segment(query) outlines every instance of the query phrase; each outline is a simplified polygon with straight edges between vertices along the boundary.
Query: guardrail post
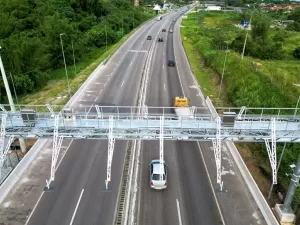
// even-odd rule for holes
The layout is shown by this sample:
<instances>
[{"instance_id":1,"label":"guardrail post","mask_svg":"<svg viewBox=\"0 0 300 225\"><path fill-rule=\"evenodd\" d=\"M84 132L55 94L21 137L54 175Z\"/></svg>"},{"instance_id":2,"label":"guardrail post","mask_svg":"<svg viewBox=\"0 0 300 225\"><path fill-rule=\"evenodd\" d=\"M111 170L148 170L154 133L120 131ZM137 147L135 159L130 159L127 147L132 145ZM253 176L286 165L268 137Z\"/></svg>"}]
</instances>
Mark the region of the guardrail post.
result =
<instances>
[{"instance_id":1,"label":"guardrail post","mask_svg":"<svg viewBox=\"0 0 300 225\"><path fill-rule=\"evenodd\" d=\"M278 203L275 207L275 211L278 217L279 217L279 221L282 222L289 223L294 222L295 218L295 214L293 212L291 208L291 204L293 200L294 195L297 187L299 186L300 170L300 155L298 155L297 165L296 166L294 170L293 176L290 183L285 199L283 205L279 204Z\"/></svg>"}]
</instances>

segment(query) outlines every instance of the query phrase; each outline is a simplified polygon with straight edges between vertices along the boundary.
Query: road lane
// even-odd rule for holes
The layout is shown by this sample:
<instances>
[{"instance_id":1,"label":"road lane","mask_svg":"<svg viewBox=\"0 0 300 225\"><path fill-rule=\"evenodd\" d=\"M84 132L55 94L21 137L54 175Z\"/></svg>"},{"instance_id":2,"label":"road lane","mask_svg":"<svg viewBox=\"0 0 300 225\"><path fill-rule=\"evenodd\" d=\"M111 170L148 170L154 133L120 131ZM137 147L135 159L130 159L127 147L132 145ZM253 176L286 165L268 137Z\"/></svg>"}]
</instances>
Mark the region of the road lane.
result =
<instances>
[{"instance_id":1,"label":"road lane","mask_svg":"<svg viewBox=\"0 0 300 225\"><path fill-rule=\"evenodd\" d=\"M196 143L179 141L164 141L164 158L168 166L169 175L168 188L162 191L151 190L149 182L149 170L148 165L152 159L159 159L159 141L144 141L142 147L142 159L141 180L140 219L139 224L180 224L180 221L184 224L221 224L221 219L201 157L199 150L195 146ZM166 63L168 59L175 59L174 54L174 48L176 48L173 42L174 33L168 32L168 36L167 49L161 49L157 52L152 68L151 80L149 92L147 98L147 106L171 106L172 99L176 96L186 95L183 90L180 78L178 74L177 67L167 67L164 71L161 63ZM180 219L178 215L177 200L180 202ZM162 50L167 52L164 60L161 60ZM170 29L173 29L174 22L170 17ZM175 62L180 64L180 61Z\"/></svg>"},{"instance_id":2,"label":"road lane","mask_svg":"<svg viewBox=\"0 0 300 225\"><path fill-rule=\"evenodd\" d=\"M53 192L45 192L31 218L28 224L43 224L47 225L54 224L69 224L72 218L77 201L82 189L85 190L83 194L74 219L73 224L112 224L120 182L121 172L123 168L125 151L127 142L123 141L116 141L115 148L112 171L112 181L108 184L112 192L103 192L106 177L107 153L107 141L89 140L76 140L72 144L57 173ZM91 83L91 87L87 87L87 90L100 94L91 95L92 92L85 92L79 99L79 103L83 106L94 104L134 105L139 86L139 81L141 76L147 53L141 52L132 52L127 50L148 51L152 41L146 41L147 35L151 33L154 35L160 28L160 24L153 21L142 28L142 32L138 31L134 38L128 39L134 43L127 43L121 47L121 52L112 57L101 73L97 75ZM108 77L105 83L103 81L103 75ZM120 85L124 81L124 87L120 90ZM135 65L129 66L134 59ZM104 89L99 93L101 86ZM140 57L141 53L145 57ZM113 61L117 58L117 62ZM110 61L114 66L110 65ZM94 84L99 83L99 86Z\"/></svg>"}]
</instances>

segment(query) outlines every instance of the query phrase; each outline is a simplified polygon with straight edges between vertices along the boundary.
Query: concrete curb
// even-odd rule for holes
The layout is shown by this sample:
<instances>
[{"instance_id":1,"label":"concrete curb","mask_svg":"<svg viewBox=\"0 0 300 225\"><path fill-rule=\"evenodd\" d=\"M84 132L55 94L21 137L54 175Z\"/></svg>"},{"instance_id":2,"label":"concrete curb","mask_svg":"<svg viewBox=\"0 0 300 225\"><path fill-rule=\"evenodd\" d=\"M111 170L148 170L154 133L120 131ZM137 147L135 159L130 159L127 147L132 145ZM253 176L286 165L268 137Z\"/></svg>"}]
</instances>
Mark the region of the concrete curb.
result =
<instances>
[{"instance_id":1,"label":"concrete curb","mask_svg":"<svg viewBox=\"0 0 300 225\"><path fill-rule=\"evenodd\" d=\"M42 148L48 140L47 139L43 139L38 141L37 141L31 149L18 164L12 171L5 181L4 181L0 187L0 205L2 202L13 188L16 183L27 168L30 164L36 157Z\"/></svg>"},{"instance_id":2,"label":"concrete curb","mask_svg":"<svg viewBox=\"0 0 300 225\"><path fill-rule=\"evenodd\" d=\"M257 185L247 167L233 142L226 142L227 145L229 150L243 177L250 191L266 221L268 225L279 225L279 224L276 218Z\"/></svg>"}]
</instances>

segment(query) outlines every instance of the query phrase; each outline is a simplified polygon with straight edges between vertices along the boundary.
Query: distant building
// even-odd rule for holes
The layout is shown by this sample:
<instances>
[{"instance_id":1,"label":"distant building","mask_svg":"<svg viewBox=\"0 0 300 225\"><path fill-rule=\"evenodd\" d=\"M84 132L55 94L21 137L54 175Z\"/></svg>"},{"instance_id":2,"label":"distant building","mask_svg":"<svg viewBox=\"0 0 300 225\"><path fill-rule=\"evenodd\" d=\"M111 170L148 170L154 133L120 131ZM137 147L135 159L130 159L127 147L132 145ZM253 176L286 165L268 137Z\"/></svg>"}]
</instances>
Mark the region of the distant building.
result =
<instances>
[{"instance_id":1,"label":"distant building","mask_svg":"<svg viewBox=\"0 0 300 225\"><path fill-rule=\"evenodd\" d=\"M211 11L221 11L221 6L217 6L213 5L215 6L212 5L210 6L206 6L208 7L204 10Z\"/></svg>"}]
</instances>

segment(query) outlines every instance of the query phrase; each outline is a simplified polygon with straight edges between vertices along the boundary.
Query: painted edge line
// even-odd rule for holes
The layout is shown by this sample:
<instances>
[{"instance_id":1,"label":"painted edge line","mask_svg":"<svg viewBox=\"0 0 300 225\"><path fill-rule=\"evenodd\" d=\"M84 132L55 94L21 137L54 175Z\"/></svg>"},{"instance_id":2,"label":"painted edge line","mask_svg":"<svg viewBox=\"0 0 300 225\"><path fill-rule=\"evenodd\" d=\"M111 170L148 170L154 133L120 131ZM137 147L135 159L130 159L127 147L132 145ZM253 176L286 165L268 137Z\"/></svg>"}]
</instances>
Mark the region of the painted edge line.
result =
<instances>
[{"instance_id":1,"label":"painted edge line","mask_svg":"<svg viewBox=\"0 0 300 225\"><path fill-rule=\"evenodd\" d=\"M201 157L204 164L205 170L207 174L209 181L213 194L217 207L219 211L219 212L223 225L225 225L225 223L221 210L220 206L215 193L211 179L208 172L207 166L205 162L204 158L199 142L197 142L200 154L201 154Z\"/></svg>"},{"instance_id":2,"label":"painted edge line","mask_svg":"<svg viewBox=\"0 0 300 225\"><path fill-rule=\"evenodd\" d=\"M44 193L44 191L43 191L40 196L33 209L30 213L28 217L27 218L25 225L27 225L30 220L30 219L34 212L42 197ZM73 141L72 139L71 141L67 147L65 154L63 155L61 159L56 168L56 171L59 167L59 166L61 163L69 148Z\"/></svg>"},{"instance_id":3,"label":"painted edge line","mask_svg":"<svg viewBox=\"0 0 300 225\"><path fill-rule=\"evenodd\" d=\"M84 191L84 189L82 189L81 193L77 202L76 207L73 214L70 224L71 225L72 225L77 211L79 205Z\"/></svg>"},{"instance_id":4,"label":"painted edge line","mask_svg":"<svg viewBox=\"0 0 300 225\"><path fill-rule=\"evenodd\" d=\"M176 200L177 205L177 209L178 215L179 225L182 225L181 215L180 210L179 200L177 198Z\"/></svg>"},{"instance_id":5,"label":"painted edge line","mask_svg":"<svg viewBox=\"0 0 300 225\"><path fill-rule=\"evenodd\" d=\"M43 191L40 196L38 200L33 209L29 215L26 221L25 225L27 225L30 220L30 219L34 212L36 208L44 193L44 191Z\"/></svg>"}]
</instances>

